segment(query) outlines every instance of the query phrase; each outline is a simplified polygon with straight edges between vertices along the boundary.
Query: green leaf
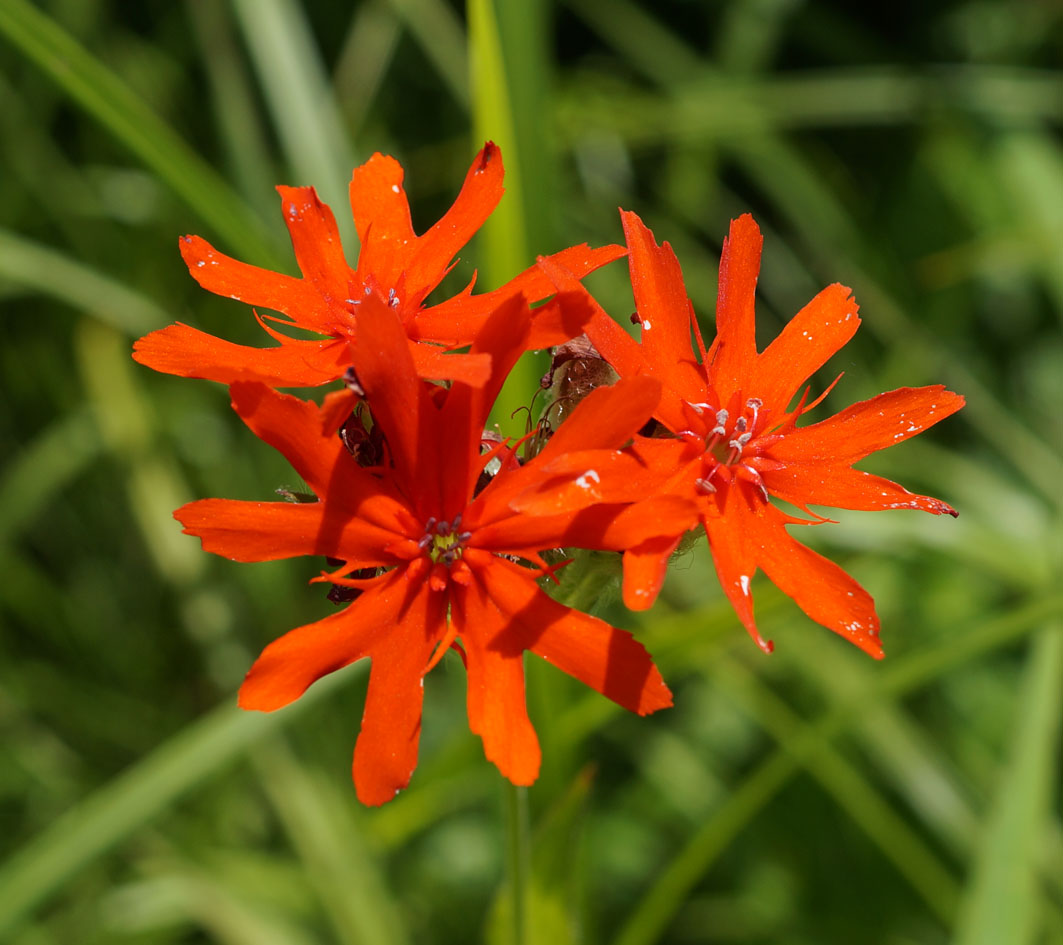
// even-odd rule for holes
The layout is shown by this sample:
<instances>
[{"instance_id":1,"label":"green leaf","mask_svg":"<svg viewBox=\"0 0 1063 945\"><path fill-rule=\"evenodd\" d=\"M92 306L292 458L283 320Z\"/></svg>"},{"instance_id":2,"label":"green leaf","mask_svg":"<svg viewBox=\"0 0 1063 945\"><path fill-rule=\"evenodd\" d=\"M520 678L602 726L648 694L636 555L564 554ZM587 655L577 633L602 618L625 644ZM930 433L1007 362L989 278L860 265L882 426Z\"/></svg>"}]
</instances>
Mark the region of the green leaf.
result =
<instances>
[{"instance_id":1,"label":"green leaf","mask_svg":"<svg viewBox=\"0 0 1063 945\"><path fill-rule=\"evenodd\" d=\"M1054 819L1050 801L1058 783L1060 739L1063 716L1063 626L1058 625L1039 634L1029 649L1009 757L1003 768L1000 786L987 818L980 848L965 895L954 939L955 945L1028 945L1037 940L1038 900L1037 869L1045 837Z\"/></svg>"}]
</instances>

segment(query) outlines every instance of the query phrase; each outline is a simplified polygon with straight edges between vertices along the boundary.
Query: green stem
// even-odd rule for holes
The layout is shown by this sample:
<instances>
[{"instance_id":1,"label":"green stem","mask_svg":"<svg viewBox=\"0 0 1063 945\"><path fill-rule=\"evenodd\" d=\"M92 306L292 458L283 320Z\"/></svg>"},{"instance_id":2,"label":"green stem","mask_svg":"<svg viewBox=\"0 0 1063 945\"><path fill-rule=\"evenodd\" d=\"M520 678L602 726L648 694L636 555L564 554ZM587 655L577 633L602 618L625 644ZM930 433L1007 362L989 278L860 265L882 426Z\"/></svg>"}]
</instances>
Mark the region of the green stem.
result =
<instances>
[{"instance_id":1,"label":"green stem","mask_svg":"<svg viewBox=\"0 0 1063 945\"><path fill-rule=\"evenodd\" d=\"M502 778L506 827L507 869L511 893L512 945L525 945L527 940L526 927L526 910L528 878L530 871L530 834L527 795L527 788L514 785L507 779Z\"/></svg>"}]
</instances>

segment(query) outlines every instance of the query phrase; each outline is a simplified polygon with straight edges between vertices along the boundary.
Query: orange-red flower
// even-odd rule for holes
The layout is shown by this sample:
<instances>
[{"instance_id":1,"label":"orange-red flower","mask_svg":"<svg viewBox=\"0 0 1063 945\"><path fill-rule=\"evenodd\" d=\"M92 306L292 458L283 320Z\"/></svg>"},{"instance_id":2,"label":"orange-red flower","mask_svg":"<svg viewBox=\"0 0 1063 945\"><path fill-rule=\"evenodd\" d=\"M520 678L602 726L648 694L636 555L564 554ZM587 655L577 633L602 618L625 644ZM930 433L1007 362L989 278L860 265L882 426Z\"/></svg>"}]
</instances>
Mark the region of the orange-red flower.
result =
<instances>
[{"instance_id":1,"label":"orange-red flower","mask_svg":"<svg viewBox=\"0 0 1063 945\"><path fill-rule=\"evenodd\" d=\"M751 582L758 567L809 616L880 658L879 621L870 595L842 569L789 536L786 525L829 521L808 510L810 505L869 510L905 508L957 515L951 507L938 499L914 494L884 478L851 467L873 452L912 437L960 409L965 399L939 385L895 390L853 405L822 422L798 427L797 420L820 401L806 405L807 390L793 409L787 409L803 383L853 336L860 321L849 289L836 283L826 288L801 310L765 350L757 353L753 302L763 239L749 214L733 221L721 255L715 341L706 352L676 257L667 242L660 247L635 213L622 212L642 344L637 343L598 307L574 278L549 261L543 261L570 306L582 299L593 308L585 332L622 377L651 376L661 381L664 391L654 415L675 435L673 439L640 439L634 450L642 465L621 454L616 463L628 465L628 483L648 469L672 473L662 491L696 501L723 590L753 638L768 652L772 644L761 637L754 622ZM648 608L663 580L667 561L682 535L678 530L672 536L652 539L625 555L624 599L630 608ZM769 502L769 495L787 501L812 516L812 522L789 515ZM520 500L529 512L554 501L541 492ZM565 457L548 467L556 478L576 471ZM699 348L700 360L692 349L691 332Z\"/></svg>"},{"instance_id":2,"label":"orange-red flower","mask_svg":"<svg viewBox=\"0 0 1063 945\"><path fill-rule=\"evenodd\" d=\"M278 312L284 316L255 316L279 346L261 349L230 343L181 323L151 333L135 343L135 359L161 372L222 382L259 381L275 387L315 386L338 379L352 362L349 349L360 305L368 293L379 291L399 313L410 339L423 343L410 345L415 365L421 377L454 379L482 385L490 369L486 357L445 353L445 349L470 343L485 318L502 300L520 291L532 303L554 293L552 283L534 266L495 291L473 296L471 283L458 295L426 308L425 300L454 264L456 255L486 220L502 196L503 166L499 149L489 142L474 160L459 195L448 212L422 236L414 233L400 165L391 157L377 154L354 171L349 189L351 206L362 249L355 269L345 259L333 214L310 187L278 187L285 219L302 277L296 278L255 267L222 254L199 236L184 236L179 246L192 275L208 291ZM625 253L619 245L593 249L582 243L550 257L580 277ZM541 347L565 340L541 321L529 339L529 346ZM288 328L304 329L326 336L321 340L296 339L268 325L265 319Z\"/></svg>"},{"instance_id":3,"label":"orange-red flower","mask_svg":"<svg viewBox=\"0 0 1063 945\"><path fill-rule=\"evenodd\" d=\"M362 591L344 611L291 631L268 646L251 669L239 693L242 707L269 711L293 701L317 678L365 656L372 660L365 711L354 754L353 774L358 796L367 804L383 804L407 784L415 765L422 710L423 676L459 638L468 669L468 723L482 738L486 756L513 782L527 785L537 777L541 752L525 708L523 654L528 649L627 708L644 715L671 704L671 695L643 647L627 633L554 601L538 588L537 579L550 570L540 551L569 546L619 550L690 527L697 521L692 503L675 496L655 497L638 504L591 505L535 517L513 511L512 498L536 486L542 468L579 443L586 459L607 458L652 414L661 386L651 378L635 378L589 395L534 461L520 467L509 447L498 443L483 455L480 441L488 410L506 374L526 344L531 315L520 296L504 304L486 321L471 350L492 355L492 372L483 388L457 382L448 389L420 381L398 313L372 292L355 323L354 366L375 424L384 432L386 461L378 468L363 468L343 446L319 407L254 382L231 386L233 406L255 434L284 454L319 498L310 504L264 503L210 499L190 503L175 513L188 533L199 536L206 550L245 562L312 554L342 559L343 565L323 579ZM582 470L585 493L609 485L606 474L589 465ZM479 493L476 486L487 465L502 467ZM380 569L373 578L351 576L362 569Z\"/></svg>"}]
</instances>

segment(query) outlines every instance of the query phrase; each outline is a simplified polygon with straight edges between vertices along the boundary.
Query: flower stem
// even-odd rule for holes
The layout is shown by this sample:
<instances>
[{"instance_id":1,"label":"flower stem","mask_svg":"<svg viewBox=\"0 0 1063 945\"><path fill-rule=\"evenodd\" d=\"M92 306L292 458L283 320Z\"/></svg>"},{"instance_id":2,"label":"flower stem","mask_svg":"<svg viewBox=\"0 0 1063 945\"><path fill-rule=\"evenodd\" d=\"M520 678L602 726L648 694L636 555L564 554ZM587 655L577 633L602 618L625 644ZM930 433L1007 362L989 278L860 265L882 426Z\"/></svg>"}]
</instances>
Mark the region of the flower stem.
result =
<instances>
[{"instance_id":1,"label":"flower stem","mask_svg":"<svg viewBox=\"0 0 1063 945\"><path fill-rule=\"evenodd\" d=\"M527 788L515 786L508 779L502 778L506 826L507 866L511 895L512 945L525 945L528 939L526 932L526 896L530 867L530 836L527 794Z\"/></svg>"}]
</instances>

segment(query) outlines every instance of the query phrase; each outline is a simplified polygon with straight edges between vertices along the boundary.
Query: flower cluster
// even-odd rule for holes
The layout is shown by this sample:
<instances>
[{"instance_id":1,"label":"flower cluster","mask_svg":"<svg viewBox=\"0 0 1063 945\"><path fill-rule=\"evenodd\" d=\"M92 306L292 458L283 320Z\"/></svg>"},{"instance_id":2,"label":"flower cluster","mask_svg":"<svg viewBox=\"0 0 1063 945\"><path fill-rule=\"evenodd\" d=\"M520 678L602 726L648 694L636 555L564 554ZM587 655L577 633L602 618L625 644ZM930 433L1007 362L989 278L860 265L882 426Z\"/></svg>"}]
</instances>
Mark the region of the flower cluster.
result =
<instances>
[{"instance_id":1,"label":"flower cluster","mask_svg":"<svg viewBox=\"0 0 1063 945\"><path fill-rule=\"evenodd\" d=\"M183 237L180 250L193 276L205 289L280 313L255 317L279 345L261 349L232 344L179 323L139 339L133 357L156 370L229 384L233 408L253 433L282 453L314 492L307 502L196 500L174 514L207 551L245 562L323 555L333 568L317 577L345 609L289 632L265 648L240 688L240 706L269 712L298 698L316 679L365 656L372 660L364 714L354 753L353 777L360 800L384 804L408 783L416 763L425 674L452 648L467 666L467 716L489 759L515 784L530 784L538 774L541 753L525 707L523 653L530 650L629 710L643 715L671 705L672 696L645 649L628 633L552 599L543 589L566 562L559 550L588 549L623 554L623 601L634 610L652 605L679 540L699 524L706 532L722 588L755 641L768 650L754 623L751 584L758 567L812 618L881 657L874 602L849 575L790 536L785 526L827 521L808 505L861 509L908 508L956 515L948 505L852 467L859 458L918 433L962 407L963 399L939 386L892 391L809 426L797 422L813 406L797 390L853 335L860 320L848 289L834 284L815 297L762 353L755 348L754 299L762 237L749 215L734 221L721 258L716 340L706 349L674 255L633 213L621 212L628 248L575 246L545 258L497 290L475 296L472 287L432 306L424 303L502 196L502 156L491 143L479 153L452 208L423 236L414 234L398 162L377 154L354 172L349 195L362 250L355 269L344 258L334 219L311 188L278 188L302 279L265 271L225 256L198 237ZM521 353L554 346L556 360L598 361L602 369L554 417L516 444L484 430L495 396ZM579 280L627 253L642 339L639 343L599 307ZM277 392L276 388L337 384L318 403ZM276 326L310 330L322 340L294 339ZM773 494L809 516L796 518L770 502Z\"/></svg>"}]
</instances>

